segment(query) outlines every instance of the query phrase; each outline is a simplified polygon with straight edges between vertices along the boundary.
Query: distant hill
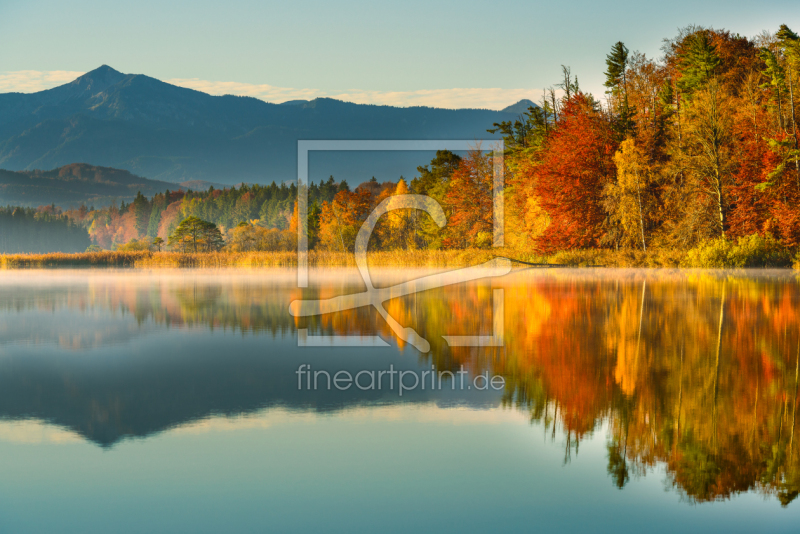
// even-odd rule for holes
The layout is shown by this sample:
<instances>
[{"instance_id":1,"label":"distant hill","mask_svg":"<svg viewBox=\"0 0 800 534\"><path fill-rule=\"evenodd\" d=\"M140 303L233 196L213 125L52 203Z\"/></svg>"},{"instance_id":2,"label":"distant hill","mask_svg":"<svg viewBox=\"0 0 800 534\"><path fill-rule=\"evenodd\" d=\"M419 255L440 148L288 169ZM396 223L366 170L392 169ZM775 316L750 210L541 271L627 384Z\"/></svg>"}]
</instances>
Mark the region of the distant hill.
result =
<instances>
[{"instance_id":1,"label":"distant hill","mask_svg":"<svg viewBox=\"0 0 800 534\"><path fill-rule=\"evenodd\" d=\"M223 184L201 180L187 180L189 181L180 182L179 184L183 189L197 191L205 191L212 187L216 189L222 189L226 187L233 185L238 188L243 183L233 184Z\"/></svg>"},{"instance_id":2,"label":"distant hill","mask_svg":"<svg viewBox=\"0 0 800 534\"><path fill-rule=\"evenodd\" d=\"M107 205L112 202L131 201L139 190L148 197L168 189L175 190L180 188L180 184L151 180L134 175L128 171L85 164L73 164L48 171L10 171L0 169L0 206L16 206L33 207L54 204L63 208L78 207L81 203L98 207ZM200 187L183 186L184 189L200 189ZM202 184L202 188L207 189L208 185Z\"/></svg>"},{"instance_id":3,"label":"distant hill","mask_svg":"<svg viewBox=\"0 0 800 534\"><path fill-rule=\"evenodd\" d=\"M505 108L500 112L505 113L509 113L519 115L527 112L530 107L535 107L533 108L540 107L532 101L528 99L523 99L516 103Z\"/></svg>"},{"instance_id":4,"label":"distant hill","mask_svg":"<svg viewBox=\"0 0 800 534\"><path fill-rule=\"evenodd\" d=\"M494 123L515 118L518 112L471 109L456 110L419 107L404 108L353 104L325 98L271 104L251 97L215 96L168 84L144 75L123 74L105 65L67 84L32 94L12 93L0 94L0 168L15 170L51 169L80 161L120 169L155 180L178 183L193 180L230 184L243 182L264 183L296 179L297 139L478 139L497 138L485 131ZM381 180L413 175L417 166L431 160L431 154L395 152L391 153L312 154L310 172L312 179L326 178L331 174L356 184L374 176Z\"/></svg>"}]
</instances>

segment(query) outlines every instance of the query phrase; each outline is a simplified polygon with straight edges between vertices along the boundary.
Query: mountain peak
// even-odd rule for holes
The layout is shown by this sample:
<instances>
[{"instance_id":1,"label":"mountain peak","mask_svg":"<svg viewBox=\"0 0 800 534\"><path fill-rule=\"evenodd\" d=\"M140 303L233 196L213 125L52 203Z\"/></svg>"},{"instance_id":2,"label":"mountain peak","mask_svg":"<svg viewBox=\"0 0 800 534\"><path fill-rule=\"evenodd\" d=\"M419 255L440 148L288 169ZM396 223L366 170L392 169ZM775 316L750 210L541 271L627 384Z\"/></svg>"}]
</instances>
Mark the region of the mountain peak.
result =
<instances>
[{"instance_id":1,"label":"mountain peak","mask_svg":"<svg viewBox=\"0 0 800 534\"><path fill-rule=\"evenodd\" d=\"M102 91L124 79L126 75L105 64L81 76L71 83L86 91L91 91L94 93Z\"/></svg>"},{"instance_id":2,"label":"mountain peak","mask_svg":"<svg viewBox=\"0 0 800 534\"><path fill-rule=\"evenodd\" d=\"M48 90L41 92L47 94L53 99L62 101L76 98L80 99L87 98L107 90L110 87L125 79L127 75L121 73L106 65L103 65L87 73L64 85Z\"/></svg>"},{"instance_id":3,"label":"mountain peak","mask_svg":"<svg viewBox=\"0 0 800 534\"><path fill-rule=\"evenodd\" d=\"M527 112L529 107L539 107L534 102L528 99L522 99L516 103L509 106L501 110L501 112L508 113L521 114Z\"/></svg>"},{"instance_id":4,"label":"mountain peak","mask_svg":"<svg viewBox=\"0 0 800 534\"><path fill-rule=\"evenodd\" d=\"M124 76L124 74L120 72L105 64L93 70L86 73L82 76L100 77L104 77L113 76L117 77Z\"/></svg>"}]
</instances>

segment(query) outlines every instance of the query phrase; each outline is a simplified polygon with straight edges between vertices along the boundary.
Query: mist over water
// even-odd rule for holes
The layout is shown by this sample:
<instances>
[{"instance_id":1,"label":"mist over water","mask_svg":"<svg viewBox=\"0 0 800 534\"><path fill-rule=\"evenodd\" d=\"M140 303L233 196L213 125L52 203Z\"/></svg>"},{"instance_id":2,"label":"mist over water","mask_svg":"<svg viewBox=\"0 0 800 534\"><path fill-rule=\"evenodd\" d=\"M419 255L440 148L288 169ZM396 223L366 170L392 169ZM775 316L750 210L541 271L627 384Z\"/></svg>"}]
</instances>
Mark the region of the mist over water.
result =
<instances>
[{"instance_id":1,"label":"mist over water","mask_svg":"<svg viewBox=\"0 0 800 534\"><path fill-rule=\"evenodd\" d=\"M306 318L291 317L288 304L297 299L323 299L366 289L356 270L311 270L309 288L298 289L294 270L88 270L6 271L0 274L0 532L282 531L437 530L448 532L552 527L619 531L621 513L632 531L713 528L729 531L792 531L800 518L800 438L797 419L800 360L800 284L792 271L695 271L579 269L520 270L506 276L415 293L386 302L388 314L430 341L431 351L423 354L398 339L373 307ZM296 370L303 364L316 371L444 371L504 377L502 390L457 387L446 379L443 387L398 391L301 387ZM504 347L449 347L442 336L492 334L494 289L504 290ZM298 346L298 328L313 336L382 336L388 347ZM371 269L375 286L387 287L433 271ZM55 514L35 514L41 502L49 502Z\"/></svg>"}]
</instances>

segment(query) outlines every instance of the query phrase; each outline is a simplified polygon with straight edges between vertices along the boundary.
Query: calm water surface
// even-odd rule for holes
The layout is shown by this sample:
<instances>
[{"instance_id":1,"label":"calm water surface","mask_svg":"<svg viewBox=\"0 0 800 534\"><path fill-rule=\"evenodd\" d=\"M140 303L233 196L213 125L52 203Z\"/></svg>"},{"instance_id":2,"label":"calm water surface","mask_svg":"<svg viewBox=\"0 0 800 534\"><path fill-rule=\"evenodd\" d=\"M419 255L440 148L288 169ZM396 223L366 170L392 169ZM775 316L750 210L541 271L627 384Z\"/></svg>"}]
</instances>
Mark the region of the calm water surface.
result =
<instances>
[{"instance_id":1,"label":"calm water surface","mask_svg":"<svg viewBox=\"0 0 800 534\"><path fill-rule=\"evenodd\" d=\"M389 301L385 308L401 325L415 328L432 346L426 354L398 340L373 308L296 319L287 312L292 300L328 298L365 289L356 271L311 271L311 287L299 290L293 270L0 271L0 532L486 532L543 530L636 532L743 531L797 532L800 527L800 425L797 421L800 344L800 284L791 271L719 271L521 270L506 276L417 293ZM316 371L432 371L445 377L442 388L380 389L298 387L297 369L303 364ZM503 347L449 347L442 336L492 334L498 319L493 316L493 290L503 288ZM377 286L421 277L425 271L372 271ZM503 378L500 389L469 387L478 375ZM334 335L358 336L364 346L328 347ZM299 346L299 329L323 346ZM448 377L462 369L469 371L465 387ZM376 333L389 345L368 346Z\"/></svg>"}]
</instances>

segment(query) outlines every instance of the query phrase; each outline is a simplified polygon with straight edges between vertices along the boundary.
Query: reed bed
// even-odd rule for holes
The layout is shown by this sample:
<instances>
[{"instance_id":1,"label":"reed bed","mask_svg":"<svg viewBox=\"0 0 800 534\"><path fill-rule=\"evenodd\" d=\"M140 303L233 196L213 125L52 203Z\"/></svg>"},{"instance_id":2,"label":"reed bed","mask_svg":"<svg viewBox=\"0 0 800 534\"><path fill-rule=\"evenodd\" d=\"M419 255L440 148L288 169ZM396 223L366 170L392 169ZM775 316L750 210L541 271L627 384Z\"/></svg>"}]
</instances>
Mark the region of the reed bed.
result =
<instances>
[{"instance_id":1,"label":"reed bed","mask_svg":"<svg viewBox=\"0 0 800 534\"><path fill-rule=\"evenodd\" d=\"M247 252L239 253L227 252L205 253L166 253L152 253L137 260L134 266L139 267L292 267L297 265L297 252ZM369 264L375 266L422 266L455 267L470 265L492 259L498 254L483 250L465 250L461 251L384 251L370 252L368 256ZM347 267L356 265L354 255L350 253L319 251L309 251L308 256L309 266L328 267Z\"/></svg>"},{"instance_id":2,"label":"reed bed","mask_svg":"<svg viewBox=\"0 0 800 534\"><path fill-rule=\"evenodd\" d=\"M20 268L79 267L206 268L227 267L292 267L297 265L297 252L221 252L199 253L159 252L138 251L134 252L105 251L101 252L80 253L18 254L0 255L0 268L11 269ZM430 251L384 251L370 252L368 256L369 264L374 266L435 267L460 267L484 262L503 255L499 250L468 249L464 250ZM339 267L356 266L353 253L309 251L308 262L310 266Z\"/></svg>"},{"instance_id":3,"label":"reed bed","mask_svg":"<svg viewBox=\"0 0 800 534\"><path fill-rule=\"evenodd\" d=\"M25 254L0 254L0 268L8 269L13 268L73 267L133 267L139 261L153 253L147 252L120 252L105 251L101 252L91 252L71 254L65 253Z\"/></svg>"},{"instance_id":4,"label":"reed bed","mask_svg":"<svg viewBox=\"0 0 800 534\"><path fill-rule=\"evenodd\" d=\"M596 249L563 251L547 256L538 255L531 252L501 248L492 249L381 251L369 252L368 261L371 266L455 268L480 264L497 257L507 257L521 262L543 266L586 267L696 267L738 267L752 265L724 264L696 264L687 251L656 249L645 252L637 250L606 250ZM297 265L297 252L228 252L192 253L135 251L106 251L82 253L16 254L0 255L0 269L29 268L96 267L160 268L293 267ZM309 251L308 265L319 267L355 267L355 259L352 253L321 251ZM779 261L770 259L751 264L760 267L786 267L790 261L784 257ZM800 270L800 255L794 262L794 269Z\"/></svg>"}]
</instances>

